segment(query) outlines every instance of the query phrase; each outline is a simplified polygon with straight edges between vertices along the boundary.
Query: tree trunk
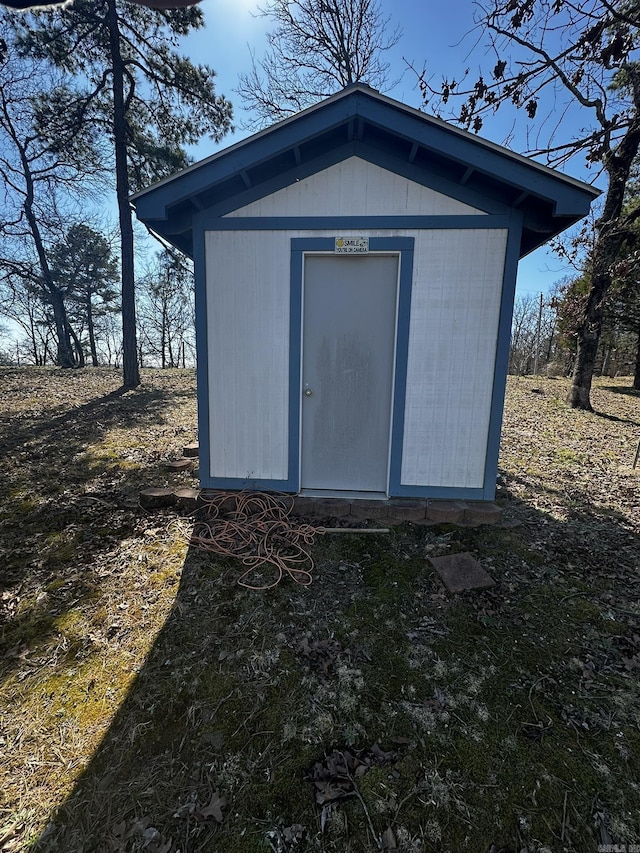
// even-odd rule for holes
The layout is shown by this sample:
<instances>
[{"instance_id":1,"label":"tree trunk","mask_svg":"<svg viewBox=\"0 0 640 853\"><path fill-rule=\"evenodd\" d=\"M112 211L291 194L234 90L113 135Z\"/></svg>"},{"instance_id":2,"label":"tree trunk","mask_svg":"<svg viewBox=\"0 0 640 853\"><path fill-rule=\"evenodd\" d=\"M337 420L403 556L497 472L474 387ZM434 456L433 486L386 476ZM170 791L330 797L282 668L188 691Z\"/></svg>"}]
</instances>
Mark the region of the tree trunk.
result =
<instances>
[{"instance_id":1,"label":"tree trunk","mask_svg":"<svg viewBox=\"0 0 640 853\"><path fill-rule=\"evenodd\" d=\"M34 358L34 363L37 367L40 362L40 354L36 335L36 331L34 321L32 316L30 314L29 319L29 330L30 342Z\"/></svg>"},{"instance_id":2,"label":"tree trunk","mask_svg":"<svg viewBox=\"0 0 640 853\"><path fill-rule=\"evenodd\" d=\"M56 361L58 365L63 368L72 368L76 366L69 331L69 326L66 312L66 308L61 292L54 286L49 283L48 290L48 294L53 311L56 332L57 350L57 357Z\"/></svg>"},{"instance_id":3,"label":"tree trunk","mask_svg":"<svg viewBox=\"0 0 640 853\"><path fill-rule=\"evenodd\" d=\"M566 401L571 407L592 411L590 391L597 350L601 332L604 308L604 300L612 281L612 267L627 236L621 220L627 186L632 166L640 146L640 80L635 66L629 66L628 70L633 97L633 117L616 148L608 151L603 160L609 181L601 218L597 224L598 234L591 255L591 285L582 321L577 331L578 346L570 390Z\"/></svg>"},{"instance_id":4,"label":"tree trunk","mask_svg":"<svg viewBox=\"0 0 640 853\"><path fill-rule=\"evenodd\" d=\"M120 34L115 0L108 0L108 18L111 56L113 76L113 104L114 116L113 121L117 195L121 238L122 306L123 351L123 384L125 388L136 388L140 383L140 378L137 354L138 350L137 343L135 304L134 255L133 227L129 199L129 184L127 166L127 131L126 112L124 100L124 65L120 50Z\"/></svg>"},{"instance_id":5,"label":"tree trunk","mask_svg":"<svg viewBox=\"0 0 640 853\"><path fill-rule=\"evenodd\" d=\"M578 342L572 377L572 384L566 402L573 408L577 408L589 411L593 411L590 399L590 393L598 345L598 335L592 334L578 337Z\"/></svg>"},{"instance_id":6,"label":"tree trunk","mask_svg":"<svg viewBox=\"0 0 640 853\"><path fill-rule=\"evenodd\" d=\"M85 367L85 358L81 343L70 324L68 324L68 333L73 341L76 356L74 366L79 367Z\"/></svg>"},{"instance_id":7,"label":"tree trunk","mask_svg":"<svg viewBox=\"0 0 640 853\"><path fill-rule=\"evenodd\" d=\"M634 390L640 391L640 326L639 324L638 333L638 338L636 348L636 355L634 375L633 386Z\"/></svg>"},{"instance_id":8,"label":"tree trunk","mask_svg":"<svg viewBox=\"0 0 640 853\"><path fill-rule=\"evenodd\" d=\"M161 329L161 368L164 370L166 367L166 312L164 303L162 308Z\"/></svg>"},{"instance_id":9,"label":"tree trunk","mask_svg":"<svg viewBox=\"0 0 640 853\"><path fill-rule=\"evenodd\" d=\"M86 302L87 321L89 341L92 364L93 367L99 367L95 337L95 332L92 311L91 291L89 289Z\"/></svg>"}]
</instances>

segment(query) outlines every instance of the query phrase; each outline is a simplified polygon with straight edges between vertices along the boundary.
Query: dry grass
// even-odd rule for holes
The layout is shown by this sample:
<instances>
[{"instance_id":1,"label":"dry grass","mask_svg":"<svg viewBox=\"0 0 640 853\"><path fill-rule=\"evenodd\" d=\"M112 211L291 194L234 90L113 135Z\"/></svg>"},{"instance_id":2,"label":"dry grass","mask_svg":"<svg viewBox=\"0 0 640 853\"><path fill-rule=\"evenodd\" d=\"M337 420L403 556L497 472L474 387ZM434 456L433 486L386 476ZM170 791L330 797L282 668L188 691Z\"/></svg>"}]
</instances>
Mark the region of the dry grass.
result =
<instances>
[{"instance_id":1,"label":"dry grass","mask_svg":"<svg viewBox=\"0 0 640 853\"><path fill-rule=\"evenodd\" d=\"M514 379L509 382L499 488L506 523L500 528L398 527L388 536L356 536L316 540L316 581L306 590L289 582L263 594L237 587L238 565L187 549L190 520L171 511L142 512L136 493L145 485L191 483L191 474L166 474L161 465L195 437L194 379L189 372L146 373L142 390L118 395L119 376L109 371L6 370L0 372L3 411L0 440L7 469L0 508L3 612L0 728L1 768L0 850L171 852L197 851L413 851L571 851L594 851L600 843L640 843L640 607L638 603L640 471L630 468L640 431L640 400L623 380L599 380L593 398L600 415L574 412L564 407L565 380ZM425 557L470 550L498 583L482 594L447 596ZM343 756L352 778L336 775ZM335 787L346 795L332 802Z\"/></svg>"}]
</instances>

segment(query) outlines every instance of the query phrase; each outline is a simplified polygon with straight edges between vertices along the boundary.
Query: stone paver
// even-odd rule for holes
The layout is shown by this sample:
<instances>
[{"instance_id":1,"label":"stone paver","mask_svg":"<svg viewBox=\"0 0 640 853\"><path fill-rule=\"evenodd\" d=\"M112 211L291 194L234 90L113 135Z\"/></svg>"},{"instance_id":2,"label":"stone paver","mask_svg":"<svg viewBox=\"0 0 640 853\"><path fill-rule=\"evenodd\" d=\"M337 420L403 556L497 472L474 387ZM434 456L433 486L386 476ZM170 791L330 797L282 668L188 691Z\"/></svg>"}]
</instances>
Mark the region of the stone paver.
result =
<instances>
[{"instance_id":1,"label":"stone paver","mask_svg":"<svg viewBox=\"0 0 640 853\"><path fill-rule=\"evenodd\" d=\"M464 520L465 514L467 507L465 503L460 501L446 501L430 500L427 505L426 512L426 518L431 521L439 523L461 524Z\"/></svg>"},{"instance_id":2,"label":"stone paver","mask_svg":"<svg viewBox=\"0 0 640 853\"><path fill-rule=\"evenodd\" d=\"M502 516L502 511L495 504L486 502L470 502L464 512L464 522L470 525L493 524L500 523Z\"/></svg>"},{"instance_id":3,"label":"stone paver","mask_svg":"<svg viewBox=\"0 0 640 853\"><path fill-rule=\"evenodd\" d=\"M471 590L480 590L489 588L495 585L494 581L475 559L468 552L438 557L430 557L429 559L449 592L456 593Z\"/></svg>"}]
</instances>

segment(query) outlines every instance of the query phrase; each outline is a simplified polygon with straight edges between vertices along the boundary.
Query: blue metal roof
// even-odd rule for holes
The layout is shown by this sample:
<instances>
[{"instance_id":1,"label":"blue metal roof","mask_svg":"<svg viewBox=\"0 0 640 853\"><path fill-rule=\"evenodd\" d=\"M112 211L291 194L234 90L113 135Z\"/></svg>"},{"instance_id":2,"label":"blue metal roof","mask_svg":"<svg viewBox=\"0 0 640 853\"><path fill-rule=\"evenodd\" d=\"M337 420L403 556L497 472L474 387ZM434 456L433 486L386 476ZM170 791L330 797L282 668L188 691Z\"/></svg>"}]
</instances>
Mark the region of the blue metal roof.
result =
<instances>
[{"instance_id":1,"label":"blue metal roof","mask_svg":"<svg viewBox=\"0 0 640 853\"><path fill-rule=\"evenodd\" d=\"M524 214L520 256L527 254L586 215L599 190L387 97L363 84L355 84L306 110L209 157L135 194L131 199L139 219L186 254L192 255L192 222L194 215L203 211L219 217L354 155L490 213L504 213L515 207Z\"/></svg>"}]
</instances>

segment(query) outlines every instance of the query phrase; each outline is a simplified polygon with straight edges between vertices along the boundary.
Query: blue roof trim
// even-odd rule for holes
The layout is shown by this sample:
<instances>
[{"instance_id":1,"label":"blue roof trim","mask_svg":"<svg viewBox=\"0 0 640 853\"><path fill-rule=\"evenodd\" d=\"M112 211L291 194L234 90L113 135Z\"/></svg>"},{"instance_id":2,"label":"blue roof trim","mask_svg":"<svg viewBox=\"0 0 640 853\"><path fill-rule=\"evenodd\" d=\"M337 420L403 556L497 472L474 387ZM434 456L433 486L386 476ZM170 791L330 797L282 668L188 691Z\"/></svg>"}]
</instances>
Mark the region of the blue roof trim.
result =
<instances>
[{"instance_id":1,"label":"blue roof trim","mask_svg":"<svg viewBox=\"0 0 640 853\"><path fill-rule=\"evenodd\" d=\"M288 170L279 172L269 179L255 186L243 189L231 198L207 207L207 212L213 216L223 216L271 194L294 184L354 156L432 190L488 213L507 213L509 209L508 198L492 198L486 193L480 193L467 186L454 182L435 172L430 172L412 163L405 162L400 158L358 142L351 142L326 151L312 160L299 165L295 164ZM165 213L165 209L153 207L146 212L149 217L154 216L161 220Z\"/></svg>"},{"instance_id":2,"label":"blue roof trim","mask_svg":"<svg viewBox=\"0 0 640 853\"><path fill-rule=\"evenodd\" d=\"M385 229L486 229L507 228L511 220L508 215L481 215L397 216L291 217L248 217L218 218L204 217L204 230L219 231L286 230L284 231L341 229L353 227L378 230Z\"/></svg>"},{"instance_id":3,"label":"blue roof trim","mask_svg":"<svg viewBox=\"0 0 640 853\"><path fill-rule=\"evenodd\" d=\"M582 210L584 215L588 213L590 202L584 190L563 181L561 173L547 174L518 159L507 149L498 150L495 146L489 147L478 142L469 134L454 133L446 124L422 120L413 113L390 104L368 98L358 91L360 113L381 127L389 127L389 108L395 111L393 129L397 134L413 140L426 149L437 153L446 152L448 157L485 175L498 176L512 185L553 202L556 215L570 215Z\"/></svg>"},{"instance_id":4,"label":"blue roof trim","mask_svg":"<svg viewBox=\"0 0 640 853\"><path fill-rule=\"evenodd\" d=\"M307 110L131 197L139 217L185 252L191 248L191 218L204 208L220 216L346 158L355 155L487 212L504 214L507 208L520 205L524 214L520 255L524 255L585 215L599 191L383 96L357 84ZM355 121L359 127L358 134L351 132Z\"/></svg>"},{"instance_id":5,"label":"blue roof trim","mask_svg":"<svg viewBox=\"0 0 640 853\"><path fill-rule=\"evenodd\" d=\"M220 216L233 211L342 161L355 154L355 143L349 142L326 151L311 160L297 164L292 156L290 168L275 170L272 177L262 181L255 186L247 188L245 184L232 198L207 205L207 212L215 216ZM167 218L167 207L189 199L196 193L201 194L206 192L208 188L214 189L223 178L233 176L236 172L225 168L224 172L207 182L206 175L200 173L200 183L190 176L189 185L194 187L190 193L182 194L181 198L173 199L171 192L171 185L164 186L155 191L152 186L149 190L149 196L144 196L136 201L136 211L140 218L161 221ZM175 177L175 181L180 181L184 173L178 173ZM203 163L202 170L207 170L207 166Z\"/></svg>"},{"instance_id":6,"label":"blue roof trim","mask_svg":"<svg viewBox=\"0 0 640 853\"><path fill-rule=\"evenodd\" d=\"M279 124L265 132L257 135L200 163L179 172L171 178L164 180L131 197L137 209L146 196L153 194L155 211L165 206L174 205L209 187L213 187L223 178L249 170L308 142L317 136L341 127L358 114L355 102L326 104L320 115L314 109L298 115L295 121ZM344 150L353 150L354 142L340 147ZM295 164L295 157L292 152L292 159ZM149 216L148 208L143 208ZM299 167L304 169L304 163Z\"/></svg>"}]
</instances>

